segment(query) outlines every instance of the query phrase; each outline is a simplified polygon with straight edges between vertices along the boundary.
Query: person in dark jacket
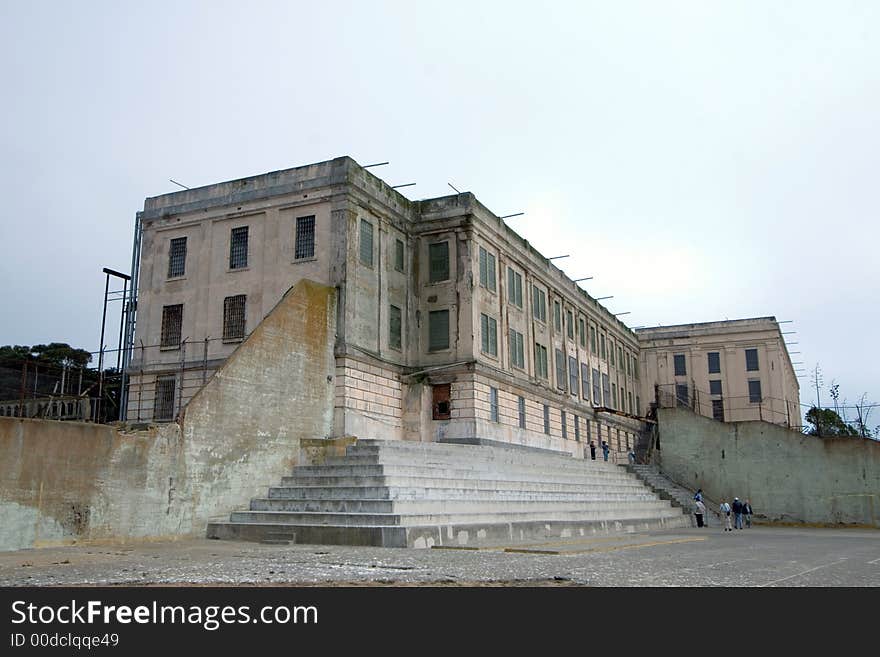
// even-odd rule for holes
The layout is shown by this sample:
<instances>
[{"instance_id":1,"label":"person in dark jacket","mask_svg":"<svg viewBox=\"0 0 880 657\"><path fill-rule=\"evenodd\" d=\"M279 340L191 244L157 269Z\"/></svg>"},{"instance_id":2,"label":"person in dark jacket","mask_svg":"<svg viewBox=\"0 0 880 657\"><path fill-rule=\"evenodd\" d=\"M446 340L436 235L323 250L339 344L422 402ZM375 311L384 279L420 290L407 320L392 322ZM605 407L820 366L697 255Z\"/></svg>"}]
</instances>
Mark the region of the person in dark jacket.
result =
<instances>
[{"instance_id":1,"label":"person in dark jacket","mask_svg":"<svg viewBox=\"0 0 880 657\"><path fill-rule=\"evenodd\" d=\"M743 505L743 514L745 517L746 528L751 528L751 517L753 512L748 498Z\"/></svg>"},{"instance_id":2,"label":"person in dark jacket","mask_svg":"<svg viewBox=\"0 0 880 657\"><path fill-rule=\"evenodd\" d=\"M743 511L743 505L741 501L735 496L732 506L732 511L734 515L734 527L737 529L743 529L743 521L742 517Z\"/></svg>"},{"instance_id":3,"label":"person in dark jacket","mask_svg":"<svg viewBox=\"0 0 880 657\"><path fill-rule=\"evenodd\" d=\"M591 460L596 460L596 447L595 442L591 441L590 444L590 450Z\"/></svg>"},{"instance_id":4,"label":"person in dark jacket","mask_svg":"<svg viewBox=\"0 0 880 657\"><path fill-rule=\"evenodd\" d=\"M603 441L602 440L602 445L603 457L604 461L608 461L608 459L610 448L607 442Z\"/></svg>"}]
</instances>

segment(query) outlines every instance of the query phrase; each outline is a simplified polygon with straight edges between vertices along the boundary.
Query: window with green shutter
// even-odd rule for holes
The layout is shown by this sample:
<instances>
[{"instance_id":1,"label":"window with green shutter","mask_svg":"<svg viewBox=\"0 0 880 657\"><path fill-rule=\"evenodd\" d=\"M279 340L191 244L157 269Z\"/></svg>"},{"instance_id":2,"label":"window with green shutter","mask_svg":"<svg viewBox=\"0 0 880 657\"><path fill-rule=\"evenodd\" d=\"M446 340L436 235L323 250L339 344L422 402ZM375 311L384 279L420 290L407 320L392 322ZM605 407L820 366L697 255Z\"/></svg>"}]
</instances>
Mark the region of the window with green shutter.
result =
<instances>
[{"instance_id":1,"label":"window with green shutter","mask_svg":"<svg viewBox=\"0 0 880 657\"><path fill-rule=\"evenodd\" d=\"M434 283L449 280L450 276L449 247L449 242L445 241L429 245L429 282Z\"/></svg>"},{"instance_id":2,"label":"window with green shutter","mask_svg":"<svg viewBox=\"0 0 880 657\"><path fill-rule=\"evenodd\" d=\"M557 331L561 331L561 305L559 301L554 301L554 326Z\"/></svg>"},{"instance_id":3,"label":"window with green shutter","mask_svg":"<svg viewBox=\"0 0 880 657\"><path fill-rule=\"evenodd\" d=\"M429 311L429 351L435 351L449 348L449 310Z\"/></svg>"},{"instance_id":4,"label":"window with green shutter","mask_svg":"<svg viewBox=\"0 0 880 657\"><path fill-rule=\"evenodd\" d=\"M508 268L508 302L513 304L520 308L523 308L522 289L522 276L517 272L511 268Z\"/></svg>"},{"instance_id":5,"label":"window with green shutter","mask_svg":"<svg viewBox=\"0 0 880 657\"><path fill-rule=\"evenodd\" d=\"M523 335L515 330L513 329L509 329L509 342L510 362L512 366L522 369L525 367L524 356Z\"/></svg>"},{"instance_id":6,"label":"window with green shutter","mask_svg":"<svg viewBox=\"0 0 880 657\"><path fill-rule=\"evenodd\" d=\"M479 247L479 275L480 285L493 292L496 292L496 261L495 256L482 247Z\"/></svg>"},{"instance_id":7,"label":"window with green shutter","mask_svg":"<svg viewBox=\"0 0 880 657\"><path fill-rule=\"evenodd\" d=\"M548 378L547 347L535 342L535 370L536 376L544 379Z\"/></svg>"},{"instance_id":8,"label":"window with green shutter","mask_svg":"<svg viewBox=\"0 0 880 657\"><path fill-rule=\"evenodd\" d=\"M556 348L555 353L556 383L558 389L566 390L566 367L564 353L560 350Z\"/></svg>"},{"instance_id":9,"label":"window with green shutter","mask_svg":"<svg viewBox=\"0 0 880 657\"><path fill-rule=\"evenodd\" d=\"M497 357L497 321L485 314L481 314L481 348L483 352Z\"/></svg>"},{"instance_id":10,"label":"window with green shutter","mask_svg":"<svg viewBox=\"0 0 880 657\"><path fill-rule=\"evenodd\" d=\"M569 356L568 361L569 389L570 394L577 396L579 394L578 385L578 363L576 358Z\"/></svg>"}]
</instances>

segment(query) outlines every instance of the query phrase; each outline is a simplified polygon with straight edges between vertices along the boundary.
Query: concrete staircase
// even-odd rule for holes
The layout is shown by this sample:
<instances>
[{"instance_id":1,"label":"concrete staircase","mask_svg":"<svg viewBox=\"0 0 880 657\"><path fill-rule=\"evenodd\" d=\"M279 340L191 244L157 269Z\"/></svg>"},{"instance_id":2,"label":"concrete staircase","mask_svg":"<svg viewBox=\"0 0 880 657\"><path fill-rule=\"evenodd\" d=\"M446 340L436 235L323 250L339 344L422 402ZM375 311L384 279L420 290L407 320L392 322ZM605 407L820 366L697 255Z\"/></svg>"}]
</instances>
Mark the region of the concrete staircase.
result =
<instances>
[{"instance_id":1,"label":"concrete staircase","mask_svg":"<svg viewBox=\"0 0 880 657\"><path fill-rule=\"evenodd\" d=\"M691 518L659 497L623 467L600 461L586 461L565 456L499 447L373 440L361 440L347 449L346 456L315 466L299 466L276 487L270 488L266 497L252 499L249 510L233 512L228 522L210 522L207 532L209 538L320 544L372 545L394 547L491 546L610 533L690 526Z\"/></svg>"},{"instance_id":2,"label":"concrete staircase","mask_svg":"<svg viewBox=\"0 0 880 657\"><path fill-rule=\"evenodd\" d=\"M696 521L693 515L696 509L694 498L695 491L686 488L677 484L661 474L658 467L654 465L635 464L627 466L627 470L633 473L662 499L669 500L673 506L681 507L682 511L690 516L692 524L696 527ZM706 510L705 522L721 523L721 518L716 506L704 497L703 500Z\"/></svg>"}]
</instances>

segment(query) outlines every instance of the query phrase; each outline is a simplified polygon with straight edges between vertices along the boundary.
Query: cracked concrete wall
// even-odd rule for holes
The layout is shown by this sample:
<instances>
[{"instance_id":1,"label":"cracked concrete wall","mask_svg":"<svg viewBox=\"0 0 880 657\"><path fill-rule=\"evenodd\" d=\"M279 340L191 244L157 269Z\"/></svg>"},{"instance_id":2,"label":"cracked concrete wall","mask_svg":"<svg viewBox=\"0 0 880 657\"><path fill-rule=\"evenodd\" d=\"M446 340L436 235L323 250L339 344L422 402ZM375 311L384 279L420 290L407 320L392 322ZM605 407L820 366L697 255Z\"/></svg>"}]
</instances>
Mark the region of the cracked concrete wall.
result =
<instances>
[{"instance_id":1,"label":"cracked concrete wall","mask_svg":"<svg viewBox=\"0 0 880 657\"><path fill-rule=\"evenodd\" d=\"M335 362L334 357L336 290L305 280L296 284L189 404L181 427L172 423L129 434L104 425L0 417L0 550L86 542L122 542L133 539L203 535L209 518L224 517L273 485L316 448L315 440L332 434Z\"/></svg>"},{"instance_id":2,"label":"cracked concrete wall","mask_svg":"<svg viewBox=\"0 0 880 657\"><path fill-rule=\"evenodd\" d=\"M712 502L732 501L734 496L750 500L758 519L780 522L861 525L880 527L880 442L861 438L821 438L807 435L765 422L744 422L724 423L704 418L684 409L658 409L658 417L660 441L659 464L662 471L673 480L694 489L701 488Z\"/></svg>"}]
</instances>

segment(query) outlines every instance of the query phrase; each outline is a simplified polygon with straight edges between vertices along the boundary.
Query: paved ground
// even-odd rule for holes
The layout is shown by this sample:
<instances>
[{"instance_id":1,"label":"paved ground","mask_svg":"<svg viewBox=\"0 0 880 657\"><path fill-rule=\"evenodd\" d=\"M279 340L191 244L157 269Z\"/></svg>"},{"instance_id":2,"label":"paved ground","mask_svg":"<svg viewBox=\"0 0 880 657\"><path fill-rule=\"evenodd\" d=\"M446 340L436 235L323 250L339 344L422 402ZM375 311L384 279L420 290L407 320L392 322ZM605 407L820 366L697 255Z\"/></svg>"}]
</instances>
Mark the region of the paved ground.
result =
<instances>
[{"instance_id":1,"label":"paved ground","mask_svg":"<svg viewBox=\"0 0 880 657\"><path fill-rule=\"evenodd\" d=\"M726 533L716 527L707 529L687 529L549 543L484 550L433 549L426 550L297 545L285 546L201 539L162 543L144 543L119 547L87 546L39 549L0 553L0 586L221 584L226 585L399 585L578 585L628 587L707 586L745 587L760 586L793 587L880 586L880 531L773 527L761 527Z\"/></svg>"}]
</instances>

